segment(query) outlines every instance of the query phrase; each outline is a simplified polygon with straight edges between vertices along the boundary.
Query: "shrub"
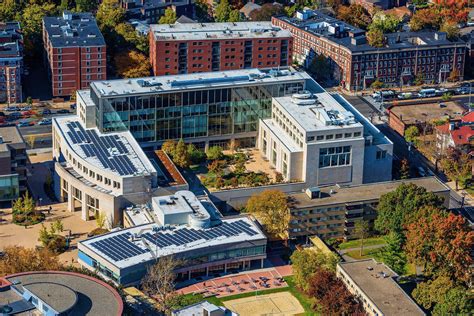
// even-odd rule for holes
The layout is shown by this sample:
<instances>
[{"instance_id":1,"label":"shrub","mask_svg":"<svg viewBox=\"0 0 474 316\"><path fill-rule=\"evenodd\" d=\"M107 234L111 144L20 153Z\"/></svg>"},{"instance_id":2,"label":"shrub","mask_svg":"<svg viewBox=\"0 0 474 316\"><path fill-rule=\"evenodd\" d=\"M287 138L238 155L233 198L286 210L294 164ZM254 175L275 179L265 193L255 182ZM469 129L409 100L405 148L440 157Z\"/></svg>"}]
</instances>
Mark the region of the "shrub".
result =
<instances>
[{"instance_id":1,"label":"shrub","mask_svg":"<svg viewBox=\"0 0 474 316\"><path fill-rule=\"evenodd\" d=\"M210 160L217 160L222 159L224 155L223 156L222 148L219 146L213 146L209 148L206 154L207 154L207 158Z\"/></svg>"}]
</instances>

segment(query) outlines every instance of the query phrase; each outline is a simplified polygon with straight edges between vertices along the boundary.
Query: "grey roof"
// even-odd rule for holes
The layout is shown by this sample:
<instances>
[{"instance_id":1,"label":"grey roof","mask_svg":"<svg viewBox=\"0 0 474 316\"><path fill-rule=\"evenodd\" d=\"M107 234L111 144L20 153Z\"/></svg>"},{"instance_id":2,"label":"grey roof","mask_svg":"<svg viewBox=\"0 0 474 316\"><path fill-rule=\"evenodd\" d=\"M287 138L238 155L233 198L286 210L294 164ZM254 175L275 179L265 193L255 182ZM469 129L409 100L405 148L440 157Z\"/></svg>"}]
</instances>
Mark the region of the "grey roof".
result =
<instances>
[{"instance_id":1,"label":"grey roof","mask_svg":"<svg viewBox=\"0 0 474 316\"><path fill-rule=\"evenodd\" d=\"M406 294L394 279L398 276L396 273L384 264L376 262L374 259L367 259L358 261L338 263L338 267L344 271L351 279L351 280L376 306L384 315L425 315L421 308L417 305L411 297Z\"/></svg>"},{"instance_id":2,"label":"grey roof","mask_svg":"<svg viewBox=\"0 0 474 316\"><path fill-rule=\"evenodd\" d=\"M2 140L2 142L0 142L0 152L8 150L8 146L16 145L14 146L17 147L18 145L26 147L26 145L17 127L16 126L12 126L10 127L0 127L0 136Z\"/></svg>"},{"instance_id":3,"label":"grey roof","mask_svg":"<svg viewBox=\"0 0 474 316\"><path fill-rule=\"evenodd\" d=\"M250 13L255 10L261 8L261 6L253 2L247 2L239 11L245 15L247 17L249 17Z\"/></svg>"},{"instance_id":4,"label":"grey roof","mask_svg":"<svg viewBox=\"0 0 474 316\"><path fill-rule=\"evenodd\" d=\"M5 22L0 24L0 58L15 57L22 57L23 36L20 32L21 30L19 22Z\"/></svg>"},{"instance_id":5,"label":"grey roof","mask_svg":"<svg viewBox=\"0 0 474 316\"><path fill-rule=\"evenodd\" d=\"M283 16L277 18L310 33L322 38L326 38L333 42L342 46L353 52L380 51L396 49L410 49L437 46L451 46L457 44L464 46L465 42L461 39L453 40L446 39L445 33L429 31L411 32L399 32L387 34L385 36L387 40L387 46L380 48L372 47L364 40L365 36L365 31L335 18L329 16L319 11L306 10L303 14L307 15L302 19ZM359 43L356 45L352 43L353 39L357 39ZM334 29L339 29L339 32L334 32Z\"/></svg>"},{"instance_id":6,"label":"grey roof","mask_svg":"<svg viewBox=\"0 0 474 316\"><path fill-rule=\"evenodd\" d=\"M54 47L65 47L88 46L105 46L105 41L98 27L94 16L90 13L69 13L65 12L62 17L44 17L43 20L44 27L45 27L50 41Z\"/></svg>"},{"instance_id":7,"label":"grey roof","mask_svg":"<svg viewBox=\"0 0 474 316\"><path fill-rule=\"evenodd\" d=\"M176 21L175 23L183 24L192 23L196 23L196 21L184 15L181 15Z\"/></svg>"},{"instance_id":8,"label":"grey roof","mask_svg":"<svg viewBox=\"0 0 474 316\"><path fill-rule=\"evenodd\" d=\"M282 30L281 28L273 26L270 22L261 21L257 22L236 22L214 23L208 23L164 24L155 24L151 25L151 30L156 40L205 40L228 39L257 38L287 38L291 37L291 33L287 30Z\"/></svg>"},{"instance_id":9,"label":"grey roof","mask_svg":"<svg viewBox=\"0 0 474 316\"><path fill-rule=\"evenodd\" d=\"M75 315L118 315L123 308L122 302L118 294L109 287L105 285L98 280L75 273L59 272L52 271L48 272L31 272L18 275L6 276L5 278L12 283L22 293L25 289L30 290L48 305L54 308L58 308L61 313L66 309L70 311ZM4 292L0 292L0 305L10 303L5 300L11 298L5 296ZM77 301L72 295L71 290L77 295ZM17 294L16 299L21 301L21 297ZM60 293L61 290L69 294ZM10 297L13 291L10 289Z\"/></svg>"}]
</instances>

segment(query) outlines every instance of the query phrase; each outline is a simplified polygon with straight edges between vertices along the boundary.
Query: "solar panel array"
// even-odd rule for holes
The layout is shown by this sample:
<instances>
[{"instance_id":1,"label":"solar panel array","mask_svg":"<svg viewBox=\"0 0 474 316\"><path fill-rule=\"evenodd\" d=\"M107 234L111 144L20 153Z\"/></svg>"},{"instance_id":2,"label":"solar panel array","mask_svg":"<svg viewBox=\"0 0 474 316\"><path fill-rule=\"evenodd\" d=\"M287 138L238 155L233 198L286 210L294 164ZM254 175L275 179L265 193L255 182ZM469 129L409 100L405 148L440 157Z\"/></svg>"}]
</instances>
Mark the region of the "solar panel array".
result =
<instances>
[{"instance_id":1,"label":"solar panel array","mask_svg":"<svg viewBox=\"0 0 474 316\"><path fill-rule=\"evenodd\" d=\"M69 130L67 133L73 144L79 145L87 157L95 157L99 160L103 167L117 172L121 175L130 175L135 173L138 171L131 161L128 156L129 152L118 135L111 135L99 136L95 130L85 130L79 122L75 121L66 124Z\"/></svg>"},{"instance_id":2,"label":"solar panel array","mask_svg":"<svg viewBox=\"0 0 474 316\"><path fill-rule=\"evenodd\" d=\"M119 261L149 252L149 249L143 249L138 246L128 239L132 236L129 232L117 235L91 243L91 245L115 261Z\"/></svg>"},{"instance_id":3,"label":"solar panel array","mask_svg":"<svg viewBox=\"0 0 474 316\"><path fill-rule=\"evenodd\" d=\"M230 223L226 222L218 226L203 230L197 230L185 227L172 231L163 230L155 233L148 232L141 235L147 242L161 248L172 246L179 246L203 239L207 241L216 239L220 237L230 237L237 236L244 233L250 236L254 236L258 234L248 223L242 220L238 220ZM115 261L119 261L149 252L147 248L143 249L129 240L132 234L127 232L127 233L116 235L93 242L90 245Z\"/></svg>"},{"instance_id":4,"label":"solar panel array","mask_svg":"<svg viewBox=\"0 0 474 316\"><path fill-rule=\"evenodd\" d=\"M252 236L259 234L253 230L249 224L242 220L239 220L231 223L225 222L218 226L205 230L197 230L190 228L183 228L171 233L160 232L154 233L146 233L141 236L147 240L147 241L160 247L175 246L181 246L185 244L204 239L207 240L212 240L221 237L231 237L240 235L242 232Z\"/></svg>"}]
</instances>

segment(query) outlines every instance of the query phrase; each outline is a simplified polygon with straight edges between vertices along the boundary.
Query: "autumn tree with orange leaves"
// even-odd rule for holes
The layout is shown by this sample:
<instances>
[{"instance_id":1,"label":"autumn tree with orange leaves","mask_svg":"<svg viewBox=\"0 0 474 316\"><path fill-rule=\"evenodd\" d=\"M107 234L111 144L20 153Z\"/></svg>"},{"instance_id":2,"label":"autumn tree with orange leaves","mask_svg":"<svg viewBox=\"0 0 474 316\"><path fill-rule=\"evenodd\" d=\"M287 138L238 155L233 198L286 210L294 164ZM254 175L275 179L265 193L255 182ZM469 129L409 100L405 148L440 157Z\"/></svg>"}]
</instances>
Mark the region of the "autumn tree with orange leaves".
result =
<instances>
[{"instance_id":1,"label":"autumn tree with orange leaves","mask_svg":"<svg viewBox=\"0 0 474 316\"><path fill-rule=\"evenodd\" d=\"M427 8L416 11L409 23L411 30L416 31L424 29L434 29L439 30L444 25L450 25L454 23L456 24L467 21L469 11L468 0L433 0L434 4Z\"/></svg>"},{"instance_id":2,"label":"autumn tree with orange leaves","mask_svg":"<svg viewBox=\"0 0 474 316\"><path fill-rule=\"evenodd\" d=\"M416 220L407 225L405 250L407 256L410 261L423 266L425 274L429 276L448 275L454 279L464 282L468 282L471 274L471 267L474 262L471 256L472 245L474 244L474 231L471 230L464 218L445 211L440 211L436 212L430 212L425 216L421 216Z\"/></svg>"}]
</instances>

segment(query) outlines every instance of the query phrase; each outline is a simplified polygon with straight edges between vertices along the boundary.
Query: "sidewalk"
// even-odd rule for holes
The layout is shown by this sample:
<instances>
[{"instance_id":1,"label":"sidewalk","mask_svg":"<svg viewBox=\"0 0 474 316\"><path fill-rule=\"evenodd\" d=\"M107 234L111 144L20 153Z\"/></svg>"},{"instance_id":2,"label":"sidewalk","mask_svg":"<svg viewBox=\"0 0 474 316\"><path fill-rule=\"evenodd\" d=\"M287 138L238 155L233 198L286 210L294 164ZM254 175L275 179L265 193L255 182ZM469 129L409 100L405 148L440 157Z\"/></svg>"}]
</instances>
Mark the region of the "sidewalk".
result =
<instances>
[{"instance_id":1,"label":"sidewalk","mask_svg":"<svg viewBox=\"0 0 474 316\"><path fill-rule=\"evenodd\" d=\"M456 186L454 181L451 181L444 183L451 188L450 189L458 194L458 195L463 196L464 196L465 200L464 201L465 206L474 206L474 197L467 191L463 189L460 189L460 186L458 185L459 190L456 190Z\"/></svg>"}]
</instances>

